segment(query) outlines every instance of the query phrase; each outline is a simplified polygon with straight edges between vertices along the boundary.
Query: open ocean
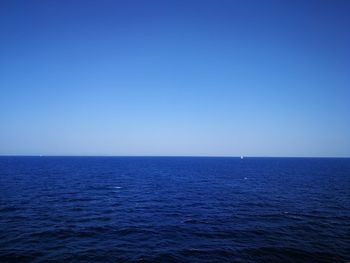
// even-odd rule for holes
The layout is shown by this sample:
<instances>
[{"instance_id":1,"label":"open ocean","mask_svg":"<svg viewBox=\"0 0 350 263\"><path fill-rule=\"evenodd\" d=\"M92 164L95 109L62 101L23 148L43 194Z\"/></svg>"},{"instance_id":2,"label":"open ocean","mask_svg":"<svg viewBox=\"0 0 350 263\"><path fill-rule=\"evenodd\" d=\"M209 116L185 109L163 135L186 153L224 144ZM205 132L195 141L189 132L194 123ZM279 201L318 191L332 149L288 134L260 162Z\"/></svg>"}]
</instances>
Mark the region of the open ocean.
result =
<instances>
[{"instance_id":1,"label":"open ocean","mask_svg":"<svg viewBox=\"0 0 350 263\"><path fill-rule=\"evenodd\" d=\"M322 158L244 158L166 157L0 157L0 262L302 262L350 262L350 159Z\"/></svg>"}]
</instances>

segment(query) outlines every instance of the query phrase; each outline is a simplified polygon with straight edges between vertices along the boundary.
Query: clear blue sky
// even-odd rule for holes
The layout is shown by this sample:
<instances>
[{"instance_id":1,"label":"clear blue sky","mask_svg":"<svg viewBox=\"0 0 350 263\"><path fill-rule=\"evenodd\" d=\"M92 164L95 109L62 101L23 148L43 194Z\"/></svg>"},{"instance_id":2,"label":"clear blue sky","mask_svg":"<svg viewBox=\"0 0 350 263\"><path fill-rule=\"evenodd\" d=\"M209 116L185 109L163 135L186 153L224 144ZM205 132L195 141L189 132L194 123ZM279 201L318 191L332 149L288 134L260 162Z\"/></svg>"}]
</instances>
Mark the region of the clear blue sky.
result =
<instances>
[{"instance_id":1,"label":"clear blue sky","mask_svg":"<svg viewBox=\"0 0 350 263\"><path fill-rule=\"evenodd\" d=\"M1 0L0 5L0 154L91 155L194 155L315 156L350 156L350 1L293 0L289 1L216 1L161 0L87 1L29 1Z\"/></svg>"}]
</instances>

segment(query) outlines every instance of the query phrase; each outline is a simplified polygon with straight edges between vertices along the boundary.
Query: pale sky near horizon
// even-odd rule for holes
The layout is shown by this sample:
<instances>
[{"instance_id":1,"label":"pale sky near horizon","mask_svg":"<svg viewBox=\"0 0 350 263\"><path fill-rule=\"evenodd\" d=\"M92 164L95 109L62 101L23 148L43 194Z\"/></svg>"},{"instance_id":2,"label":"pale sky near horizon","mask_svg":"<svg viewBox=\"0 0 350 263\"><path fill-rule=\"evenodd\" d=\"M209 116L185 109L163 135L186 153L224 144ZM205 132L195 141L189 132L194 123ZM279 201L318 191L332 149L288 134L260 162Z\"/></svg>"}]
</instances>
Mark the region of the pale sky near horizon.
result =
<instances>
[{"instance_id":1,"label":"pale sky near horizon","mask_svg":"<svg viewBox=\"0 0 350 263\"><path fill-rule=\"evenodd\" d=\"M137 155L274 156L327 156L342 157L350 155L350 1L260 1L256 0L240 1L140 1L66 1L19 1L5 0L0 2L0 155Z\"/></svg>"}]
</instances>

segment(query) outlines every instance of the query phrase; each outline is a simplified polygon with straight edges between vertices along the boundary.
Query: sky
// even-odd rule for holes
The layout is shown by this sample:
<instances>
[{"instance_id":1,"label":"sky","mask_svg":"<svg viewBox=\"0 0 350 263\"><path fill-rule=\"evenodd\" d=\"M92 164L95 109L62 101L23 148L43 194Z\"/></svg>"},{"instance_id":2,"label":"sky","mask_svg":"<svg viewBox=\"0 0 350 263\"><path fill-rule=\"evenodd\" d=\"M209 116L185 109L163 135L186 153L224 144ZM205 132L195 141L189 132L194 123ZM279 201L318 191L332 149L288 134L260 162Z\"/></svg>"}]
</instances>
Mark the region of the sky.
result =
<instances>
[{"instance_id":1,"label":"sky","mask_svg":"<svg viewBox=\"0 0 350 263\"><path fill-rule=\"evenodd\" d=\"M1 0L0 5L0 155L74 155L241 156L320 156L345 157L350 155L350 1L295 0L291 1L235 0L231 1L151 0L96 1L78 0L27 1Z\"/></svg>"}]
</instances>

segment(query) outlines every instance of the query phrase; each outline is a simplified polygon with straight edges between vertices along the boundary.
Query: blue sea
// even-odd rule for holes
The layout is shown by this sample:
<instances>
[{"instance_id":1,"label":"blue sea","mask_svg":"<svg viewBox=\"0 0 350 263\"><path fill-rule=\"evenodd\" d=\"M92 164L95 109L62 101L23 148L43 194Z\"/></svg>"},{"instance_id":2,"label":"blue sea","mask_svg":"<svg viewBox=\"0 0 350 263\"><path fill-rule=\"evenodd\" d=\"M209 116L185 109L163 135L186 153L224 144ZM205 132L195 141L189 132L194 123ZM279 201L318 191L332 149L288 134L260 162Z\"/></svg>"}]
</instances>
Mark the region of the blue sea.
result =
<instances>
[{"instance_id":1,"label":"blue sea","mask_svg":"<svg viewBox=\"0 0 350 263\"><path fill-rule=\"evenodd\" d=\"M0 262L345 262L350 261L350 159L322 158L243 158L169 157L0 157Z\"/></svg>"}]
</instances>

